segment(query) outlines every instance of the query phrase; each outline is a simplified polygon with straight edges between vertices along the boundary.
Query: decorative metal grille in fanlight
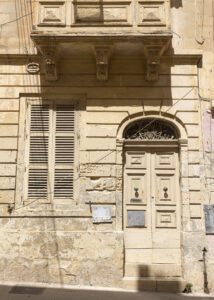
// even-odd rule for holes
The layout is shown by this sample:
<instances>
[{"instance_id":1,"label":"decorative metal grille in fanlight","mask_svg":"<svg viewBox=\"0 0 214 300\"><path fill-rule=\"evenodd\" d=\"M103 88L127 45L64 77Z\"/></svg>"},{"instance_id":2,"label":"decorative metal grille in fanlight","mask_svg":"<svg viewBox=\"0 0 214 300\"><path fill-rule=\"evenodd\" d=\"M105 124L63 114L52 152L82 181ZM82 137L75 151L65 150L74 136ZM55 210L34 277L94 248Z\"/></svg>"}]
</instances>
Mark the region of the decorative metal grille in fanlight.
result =
<instances>
[{"instance_id":1,"label":"decorative metal grille in fanlight","mask_svg":"<svg viewBox=\"0 0 214 300\"><path fill-rule=\"evenodd\" d=\"M155 119L149 118L147 119L139 120L132 123L128 126L127 127L124 132L124 137L125 139L146 140L173 140L178 138L178 135L174 127L170 124L162 120L158 119Z\"/></svg>"}]
</instances>

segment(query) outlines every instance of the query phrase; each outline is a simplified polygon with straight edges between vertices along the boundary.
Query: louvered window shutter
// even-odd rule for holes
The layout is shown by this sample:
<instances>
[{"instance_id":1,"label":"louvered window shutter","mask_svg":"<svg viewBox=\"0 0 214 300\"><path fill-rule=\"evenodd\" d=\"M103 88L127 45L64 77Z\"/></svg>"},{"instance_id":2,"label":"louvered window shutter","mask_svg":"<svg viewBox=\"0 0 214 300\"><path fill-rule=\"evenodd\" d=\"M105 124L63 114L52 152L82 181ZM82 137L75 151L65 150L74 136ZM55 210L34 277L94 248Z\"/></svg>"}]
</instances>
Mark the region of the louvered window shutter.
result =
<instances>
[{"instance_id":1,"label":"louvered window shutter","mask_svg":"<svg viewBox=\"0 0 214 300\"><path fill-rule=\"evenodd\" d=\"M40 198L43 199L47 199L48 189L48 167L49 159L48 154L50 135L50 104L30 104L30 123L28 135L29 135L29 159L28 182L28 199L36 199Z\"/></svg>"},{"instance_id":2,"label":"louvered window shutter","mask_svg":"<svg viewBox=\"0 0 214 300\"><path fill-rule=\"evenodd\" d=\"M54 198L68 198L73 199L74 164L75 144L75 105L56 105L55 110L55 152L54 175Z\"/></svg>"}]
</instances>

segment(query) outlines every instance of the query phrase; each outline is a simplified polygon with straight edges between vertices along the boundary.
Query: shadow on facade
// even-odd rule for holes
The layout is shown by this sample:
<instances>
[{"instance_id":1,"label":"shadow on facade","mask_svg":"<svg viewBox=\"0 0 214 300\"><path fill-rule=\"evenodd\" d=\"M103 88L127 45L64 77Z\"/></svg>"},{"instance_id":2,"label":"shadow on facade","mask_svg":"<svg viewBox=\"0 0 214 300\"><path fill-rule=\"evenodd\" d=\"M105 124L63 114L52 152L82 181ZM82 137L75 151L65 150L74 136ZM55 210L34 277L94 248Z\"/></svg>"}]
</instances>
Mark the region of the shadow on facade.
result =
<instances>
[{"instance_id":1,"label":"shadow on facade","mask_svg":"<svg viewBox=\"0 0 214 300\"><path fill-rule=\"evenodd\" d=\"M92 14L85 15L81 13L81 7L80 3L75 0L73 3L74 7L74 18L76 23L79 24L83 23L82 24L86 23L88 27L90 23L100 25L104 24L104 12L103 1L101 0L98 1L100 2L97 2L91 13Z\"/></svg>"},{"instance_id":2,"label":"shadow on facade","mask_svg":"<svg viewBox=\"0 0 214 300\"><path fill-rule=\"evenodd\" d=\"M171 7L173 7L178 8L183 6L182 0L171 0Z\"/></svg>"},{"instance_id":3,"label":"shadow on facade","mask_svg":"<svg viewBox=\"0 0 214 300\"><path fill-rule=\"evenodd\" d=\"M171 278L167 278L166 274L163 275L161 271L155 272L155 275L153 267L156 265L139 265L138 268L138 282L137 287L138 291L145 291L166 292L170 292L174 293L183 291L185 287L184 284L175 277L173 279Z\"/></svg>"}]
</instances>

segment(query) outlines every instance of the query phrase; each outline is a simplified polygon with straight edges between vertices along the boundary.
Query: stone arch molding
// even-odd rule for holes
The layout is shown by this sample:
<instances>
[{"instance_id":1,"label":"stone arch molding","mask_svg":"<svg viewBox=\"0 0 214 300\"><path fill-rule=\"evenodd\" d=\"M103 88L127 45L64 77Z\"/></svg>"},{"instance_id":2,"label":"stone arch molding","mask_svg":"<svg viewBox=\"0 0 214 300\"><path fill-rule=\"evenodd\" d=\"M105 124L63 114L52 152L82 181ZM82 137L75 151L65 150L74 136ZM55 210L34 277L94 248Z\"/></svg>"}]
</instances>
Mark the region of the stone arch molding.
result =
<instances>
[{"instance_id":1,"label":"stone arch molding","mask_svg":"<svg viewBox=\"0 0 214 300\"><path fill-rule=\"evenodd\" d=\"M117 139L121 140L123 137L124 131L128 126L137 121L146 119L150 119L155 118L153 119L164 121L174 127L178 134L180 140L187 140L187 132L185 127L181 120L173 115L168 114L166 115L155 114L154 112L149 113L148 111L146 115L141 113L142 114L136 114L129 116L123 120L121 124L119 126L117 134Z\"/></svg>"}]
</instances>

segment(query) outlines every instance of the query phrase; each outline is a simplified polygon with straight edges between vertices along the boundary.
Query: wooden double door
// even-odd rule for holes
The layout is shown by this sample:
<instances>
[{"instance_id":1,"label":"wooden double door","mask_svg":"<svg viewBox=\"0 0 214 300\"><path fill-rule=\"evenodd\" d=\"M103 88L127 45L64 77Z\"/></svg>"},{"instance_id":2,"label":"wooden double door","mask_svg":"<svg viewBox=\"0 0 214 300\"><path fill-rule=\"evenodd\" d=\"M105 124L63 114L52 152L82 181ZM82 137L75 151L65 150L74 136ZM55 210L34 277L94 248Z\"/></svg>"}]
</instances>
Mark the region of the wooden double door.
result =
<instances>
[{"instance_id":1,"label":"wooden double door","mask_svg":"<svg viewBox=\"0 0 214 300\"><path fill-rule=\"evenodd\" d=\"M181 227L180 204L178 147L162 147L158 145L155 147L127 147L125 152L124 175L124 221L125 255L125 276L130 277L181 277L181 244L180 235Z\"/></svg>"}]
</instances>

